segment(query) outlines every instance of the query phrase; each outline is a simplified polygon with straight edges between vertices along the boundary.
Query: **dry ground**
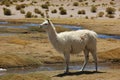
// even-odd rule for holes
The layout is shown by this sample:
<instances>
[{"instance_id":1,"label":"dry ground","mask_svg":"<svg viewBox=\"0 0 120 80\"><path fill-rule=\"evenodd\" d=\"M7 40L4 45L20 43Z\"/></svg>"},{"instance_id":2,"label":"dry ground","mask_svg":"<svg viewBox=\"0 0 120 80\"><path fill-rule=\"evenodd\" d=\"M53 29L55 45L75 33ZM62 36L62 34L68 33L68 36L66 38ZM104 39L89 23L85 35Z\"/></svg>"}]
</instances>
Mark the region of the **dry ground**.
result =
<instances>
[{"instance_id":1,"label":"dry ground","mask_svg":"<svg viewBox=\"0 0 120 80\"><path fill-rule=\"evenodd\" d=\"M120 70L100 70L102 71L95 73L97 72L91 71L78 72L74 71L67 75L64 74L60 71L45 72L41 72L44 73L48 73L46 74L52 77L52 80L120 80L120 76L119 78L120 73L119 72Z\"/></svg>"},{"instance_id":2,"label":"dry ground","mask_svg":"<svg viewBox=\"0 0 120 80\"><path fill-rule=\"evenodd\" d=\"M68 74L63 74L63 71L50 71L38 72L26 74L9 74L4 76L0 76L0 80L120 80L119 74L120 76L120 70L116 69L111 69L113 70L108 69L106 70L102 70L98 72L90 71L79 72L77 71L72 71Z\"/></svg>"}]
</instances>

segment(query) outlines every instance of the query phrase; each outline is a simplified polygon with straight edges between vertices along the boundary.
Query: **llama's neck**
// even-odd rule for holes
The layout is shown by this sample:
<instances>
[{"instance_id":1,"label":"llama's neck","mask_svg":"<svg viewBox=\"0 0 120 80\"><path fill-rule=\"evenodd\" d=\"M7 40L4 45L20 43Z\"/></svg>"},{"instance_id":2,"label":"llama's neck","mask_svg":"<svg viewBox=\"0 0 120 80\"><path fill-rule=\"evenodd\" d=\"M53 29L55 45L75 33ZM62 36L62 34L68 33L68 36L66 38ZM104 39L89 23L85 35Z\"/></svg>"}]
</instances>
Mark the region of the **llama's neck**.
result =
<instances>
[{"instance_id":1,"label":"llama's neck","mask_svg":"<svg viewBox=\"0 0 120 80\"><path fill-rule=\"evenodd\" d=\"M49 39L53 45L54 45L54 44L57 40L57 33L55 28L53 24L51 23L53 22L48 22L50 23L50 27L48 31L47 31Z\"/></svg>"}]
</instances>

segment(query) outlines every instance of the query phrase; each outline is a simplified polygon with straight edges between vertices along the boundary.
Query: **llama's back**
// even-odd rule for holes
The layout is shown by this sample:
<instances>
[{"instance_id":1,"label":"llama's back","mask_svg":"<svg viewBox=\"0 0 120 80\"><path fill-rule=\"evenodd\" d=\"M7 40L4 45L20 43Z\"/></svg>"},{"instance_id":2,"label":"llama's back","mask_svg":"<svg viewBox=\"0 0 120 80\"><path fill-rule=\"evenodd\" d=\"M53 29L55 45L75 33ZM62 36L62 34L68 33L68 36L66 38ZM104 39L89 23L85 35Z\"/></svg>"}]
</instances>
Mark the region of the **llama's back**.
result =
<instances>
[{"instance_id":1,"label":"llama's back","mask_svg":"<svg viewBox=\"0 0 120 80\"><path fill-rule=\"evenodd\" d=\"M97 37L97 33L91 30L76 30L80 33L78 34L83 34L90 35L88 36L96 39Z\"/></svg>"},{"instance_id":2,"label":"llama's back","mask_svg":"<svg viewBox=\"0 0 120 80\"><path fill-rule=\"evenodd\" d=\"M62 44L63 44L62 48L63 46L63 52L64 50L64 49L70 51L70 50L72 46L73 52L74 53L78 53L83 50L87 45L88 48L95 47L96 47L96 39L97 35L94 31L88 30L79 30L75 31L63 32L59 34L58 33L59 39L58 39L61 45Z\"/></svg>"}]
</instances>

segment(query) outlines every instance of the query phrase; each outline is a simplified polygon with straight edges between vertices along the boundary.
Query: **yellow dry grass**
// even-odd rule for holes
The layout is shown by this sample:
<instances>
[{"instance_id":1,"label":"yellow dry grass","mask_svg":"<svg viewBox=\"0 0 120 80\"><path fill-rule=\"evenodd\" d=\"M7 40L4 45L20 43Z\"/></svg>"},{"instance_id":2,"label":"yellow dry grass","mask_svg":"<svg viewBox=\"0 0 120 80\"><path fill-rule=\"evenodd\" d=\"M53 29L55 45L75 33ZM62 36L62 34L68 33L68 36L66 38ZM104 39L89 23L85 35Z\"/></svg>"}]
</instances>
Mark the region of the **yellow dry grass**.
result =
<instances>
[{"instance_id":1,"label":"yellow dry grass","mask_svg":"<svg viewBox=\"0 0 120 80\"><path fill-rule=\"evenodd\" d=\"M117 48L103 52L99 53L99 57L102 59L111 60L120 60L120 47L118 48Z\"/></svg>"},{"instance_id":2,"label":"yellow dry grass","mask_svg":"<svg viewBox=\"0 0 120 80\"><path fill-rule=\"evenodd\" d=\"M51 80L51 77L44 75L46 74L40 74L42 73L34 72L36 73L23 74L10 74L2 76L0 76L0 80Z\"/></svg>"},{"instance_id":3,"label":"yellow dry grass","mask_svg":"<svg viewBox=\"0 0 120 80\"><path fill-rule=\"evenodd\" d=\"M30 41L21 39L17 37L13 37L9 39L8 43L15 44L17 44L25 46L28 44L30 44Z\"/></svg>"},{"instance_id":4,"label":"yellow dry grass","mask_svg":"<svg viewBox=\"0 0 120 80\"><path fill-rule=\"evenodd\" d=\"M27 56L23 54L19 54L15 53L17 54L13 53L3 53L5 54L0 54L0 67L8 68L9 67L15 67L26 66L39 65L42 63L40 62L37 60L36 60L30 56Z\"/></svg>"}]
</instances>

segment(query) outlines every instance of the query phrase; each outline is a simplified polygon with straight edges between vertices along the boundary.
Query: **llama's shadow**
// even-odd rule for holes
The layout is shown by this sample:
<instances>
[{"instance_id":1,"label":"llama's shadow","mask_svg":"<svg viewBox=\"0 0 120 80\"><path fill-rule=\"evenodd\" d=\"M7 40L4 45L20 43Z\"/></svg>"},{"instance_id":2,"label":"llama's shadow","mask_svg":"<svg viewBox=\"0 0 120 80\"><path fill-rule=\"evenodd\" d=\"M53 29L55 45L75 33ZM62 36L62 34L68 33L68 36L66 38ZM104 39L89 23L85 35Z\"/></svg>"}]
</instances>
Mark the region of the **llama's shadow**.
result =
<instances>
[{"instance_id":1,"label":"llama's shadow","mask_svg":"<svg viewBox=\"0 0 120 80\"><path fill-rule=\"evenodd\" d=\"M70 72L66 74L67 73L63 73L55 75L54 77L59 77L70 76L79 75L86 74L90 74L101 73L105 73L107 72L103 72L97 71L98 72L94 71L82 71L80 72Z\"/></svg>"}]
</instances>

